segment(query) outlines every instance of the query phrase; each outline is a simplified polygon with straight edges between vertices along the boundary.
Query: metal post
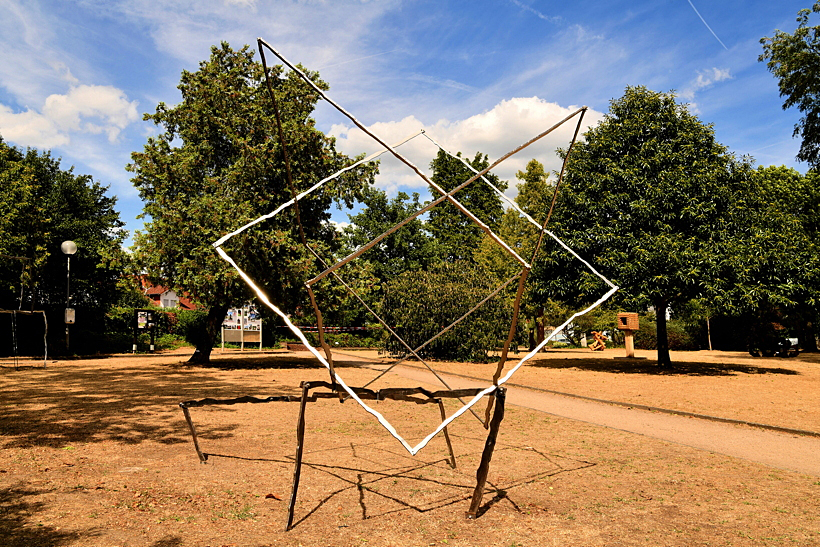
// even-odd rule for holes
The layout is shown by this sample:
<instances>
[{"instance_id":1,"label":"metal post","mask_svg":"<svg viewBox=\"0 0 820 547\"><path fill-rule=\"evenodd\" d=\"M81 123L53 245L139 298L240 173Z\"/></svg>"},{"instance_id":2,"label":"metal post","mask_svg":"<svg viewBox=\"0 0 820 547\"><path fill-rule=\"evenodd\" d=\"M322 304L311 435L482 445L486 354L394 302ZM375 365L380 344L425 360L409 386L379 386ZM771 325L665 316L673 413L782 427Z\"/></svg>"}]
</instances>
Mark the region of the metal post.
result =
<instances>
[{"instance_id":1,"label":"metal post","mask_svg":"<svg viewBox=\"0 0 820 547\"><path fill-rule=\"evenodd\" d=\"M70 255L67 255L67 281L66 304L66 310L70 309ZM65 332L66 338L66 351L68 354L69 348L69 325L70 324L66 323Z\"/></svg>"},{"instance_id":2,"label":"metal post","mask_svg":"<svg viewBox=\"0 0 820 547\"><path fill-rule=\"evenodd\" d=\"M477 483L472 498L471 505L465 517L472 519L476 517L483 495L484 488L488 474L490 461L492 457L500 424L503 418L506 393L505 387L497 387L495 397L495 408L492 419L489 426L489 432L482 455L479 467L477 471Z\"/></svg>"},{"instance_id":3,"label":"metal post","mask_svg":"<svg viewBox=\"0 0 820 547\"><path fill-rule=\"evenodd\" d=\"M289 531L292 527L300 477L304 443L305 421L305 414L310 386L310 382L302 382L302 395L297 426L297 444L291 497L289 507L287 524L284 531Z\"/></svg>"}]
</instances>

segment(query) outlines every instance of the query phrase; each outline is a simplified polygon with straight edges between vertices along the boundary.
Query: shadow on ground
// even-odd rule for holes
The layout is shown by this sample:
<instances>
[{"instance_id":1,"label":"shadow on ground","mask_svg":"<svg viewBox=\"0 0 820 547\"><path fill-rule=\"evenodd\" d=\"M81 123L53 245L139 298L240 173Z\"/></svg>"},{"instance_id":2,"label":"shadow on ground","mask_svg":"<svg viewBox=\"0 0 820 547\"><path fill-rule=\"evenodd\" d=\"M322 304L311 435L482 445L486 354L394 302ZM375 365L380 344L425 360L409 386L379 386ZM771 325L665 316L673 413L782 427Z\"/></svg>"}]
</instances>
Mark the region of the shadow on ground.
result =
<instances>
[{"instance_id":1,"label":"shadow on ground","mask_svg":"<svg viewBox=\"0 0 820 547\"><path fill-rule=\"evenodd\" d=\"M293 353L242 357L221 357L217 354L212 356L210 364L193 366L209 369L228 370L260 370L283 369L325 369L324 365L311 354L304 353L303 355L294 355ZM340 368L361 366L363 360L334 354L334 366Z\"/></svg>"},{"instance_id":2,"label":"shadow on ground","mask_svg":"<svg viewBox=\"0 0 820 547\"><path fill-rule=\"evenodd\" d=\"M714 376L728 376L740 374L766 374L799 375L799 371L786 367L756 366L752 360L749 364L705 362L673 362L671 367L659 367L656 360L647 359L637 360L602 358L551 358L548 353L529 361L526 366L559 369L572 369L619 374ZM789 362L784 358L784 366ZM767 365L772 361L766 360ZM750 356L750 360L756 359Z\"/></svg>"},{"instance_id":3,"label":"shadow on ground","mask_svg":"<svg viewBox=\"0 0 820 547\"><path fill-rule=\"evenodd\" d=\"M120 367L66 366L3 372L3 382L0 387L0 448L40 446L61 447L74 443L87 443L111 440L128 445L149 441L167 444L190 443L190 434L178 404L182 401L201 398L205 394L214 397L236 397L258 390L238 380L235 384L229 379L215 378L211 371L179 365L167 365L159 371L154 367L135 364ZM203 437L216 438L231 436L234 428L230 426L203 425L199 432ZM277 386L259 395L300 395L299 389L285 386ZM215 412L231 412L230 408L219 408Z\"/></svg>"},{"instance_id":4,"label":"shadow on ground","mask_svg":"<svg viewBox=\"0 0 820 547\"><path fill-rule=\"evenodd\" d=\"M64 532L50 525L31 523L36 521L36 514L44 509L42 502L28 502L27 498L40 495L45 492L30 489L21 485L0 489L0 535L3 547L51 547L71 544L82 537L86 538L97 534L93 531L86 531L81 534L77 532Z\"/></svg>"},{"instance_id":5,"label":"shadow on ground","mask_svg":"<svg viewBox=\"0 0 820 547\"><path fill-rule=\"evenodd\" d=\"M306 504L304 510L297 513L294 527L301 525L338 496L350 491L358 492L358 502L362 520L376 519L403 512L425 513L451 506L468 506L476 485L476 467L483 450L484 438L453 435L460 441L466 442L471 448L458 454L459 468L451 468L447 458L424 461L414 458L404 461L402 457L383 447L382 441L368 445L350 443L355 461L348 465L306 460L303 465L339 481L318 499ZM518 489L540 482L547 478L578 472L598 464L589 461L552 456L530 447L519 447L499 443L495 450L495 480L487 480L477 515L479 517L503 500L510 503L516 512L521 512L516 493ZM521 473L497 472L504 468L503 461L514 461L526 457L531 464Z\"/></svg>"}]
</instances>

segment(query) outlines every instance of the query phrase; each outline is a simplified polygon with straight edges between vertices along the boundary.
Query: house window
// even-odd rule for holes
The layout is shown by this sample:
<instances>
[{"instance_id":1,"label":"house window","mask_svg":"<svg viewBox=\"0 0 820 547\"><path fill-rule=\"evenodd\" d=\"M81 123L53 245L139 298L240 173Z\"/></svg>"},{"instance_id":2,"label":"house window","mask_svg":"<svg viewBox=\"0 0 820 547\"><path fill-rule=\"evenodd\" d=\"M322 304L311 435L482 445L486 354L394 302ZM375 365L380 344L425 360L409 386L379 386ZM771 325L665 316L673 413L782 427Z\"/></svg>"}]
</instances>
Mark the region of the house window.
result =
<instances>
[{"instance_id":1,"label":"house window","mask_svg":"<svg viewBox=\"0 0 820 547\"><path fill-rule=\"evenodd\" d=\"M175 292L173 291L167 291L162 295L161 302L161 306L164 308L175 308L178 306L179 300Z\"/></svg>"}]
</instances>

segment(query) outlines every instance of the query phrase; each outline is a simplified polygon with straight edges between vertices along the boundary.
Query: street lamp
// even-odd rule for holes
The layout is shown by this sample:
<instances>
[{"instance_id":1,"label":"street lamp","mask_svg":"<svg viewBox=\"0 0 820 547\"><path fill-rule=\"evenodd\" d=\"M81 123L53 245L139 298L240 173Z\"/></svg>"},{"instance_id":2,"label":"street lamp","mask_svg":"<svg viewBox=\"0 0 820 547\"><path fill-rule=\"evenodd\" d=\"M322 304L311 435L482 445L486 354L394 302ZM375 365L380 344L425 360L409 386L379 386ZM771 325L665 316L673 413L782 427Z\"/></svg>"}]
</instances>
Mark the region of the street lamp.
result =
<instances>
[{"instance_id":1,"label":"street lamp","mask_svg":"<svg viewBox=\"0 0 820 547\"><path fill-rule=\"evenodd\" d=\"M74 324L75 322L75 310L70 307L70 256L76 253L77 249L77 245L72 241L64 241L61 245L61 250L67 257L67 268L66 303L65 315L66 333L66 350L68 353L69 347L69 325Z\"/></svg>"}]
</instances>

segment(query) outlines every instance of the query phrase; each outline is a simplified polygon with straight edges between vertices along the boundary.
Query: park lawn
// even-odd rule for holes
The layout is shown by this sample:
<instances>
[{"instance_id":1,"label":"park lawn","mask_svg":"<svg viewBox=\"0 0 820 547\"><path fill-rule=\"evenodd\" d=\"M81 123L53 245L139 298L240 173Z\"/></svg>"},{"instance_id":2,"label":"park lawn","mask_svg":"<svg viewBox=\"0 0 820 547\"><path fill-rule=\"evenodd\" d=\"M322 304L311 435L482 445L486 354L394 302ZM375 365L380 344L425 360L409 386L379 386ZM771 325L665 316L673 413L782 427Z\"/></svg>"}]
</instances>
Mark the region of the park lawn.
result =
<instances>
[{"instance_id":1,"label":"park lawn","mask_svg":"<svg viewBox=\"0 0 820 547\"><path fill-rule=\"evenodd\" d=\"M184 363L185 354L49 362L47 369L3 367L0 391L0 536L8 547L88 546L433 545L573 545L820 545L820 479L657 440L509 406L502 426L479 519L464 519L486 433L474 419L464 416L450 427L458 468L448 466L446 446L440 436L413 458L368 415L354 403L323 400L308 405L304 463L294 529L284 532L292 476L297 402L193 408L191 412L210 462L199 464L178 402L206 397L298 395L300 380L326 380L327 373L306 356L286 353L250 356L216 354L213 365L197 368ZM640 396L643 404L680 407L713 414L728 410L753 421L780 423L784 414L771 403L750 417L748 400L740 397L754 385L768 386L769 396L811 402L811 382L794 382L815 373L817 365L810 359L743 361L732 353L710 368L723 370L730 360L729 373L675 372L629 371L605 354L590 362L586 352L568 367L571 353L546 354L512 381L520 384L539 378L537 387L618 400ZM439 421L438 408L383 401L377 406L411 439L419 439ZM342 376L352 385L362 384L374 374L338 359ZM787 426L815 429L809 421L783 422ZM381 386L406 384L389 376ZM768 371L783 368L797 374ZM700 355L693 363L709 363Z\"/></svg>"}]
</instances>

